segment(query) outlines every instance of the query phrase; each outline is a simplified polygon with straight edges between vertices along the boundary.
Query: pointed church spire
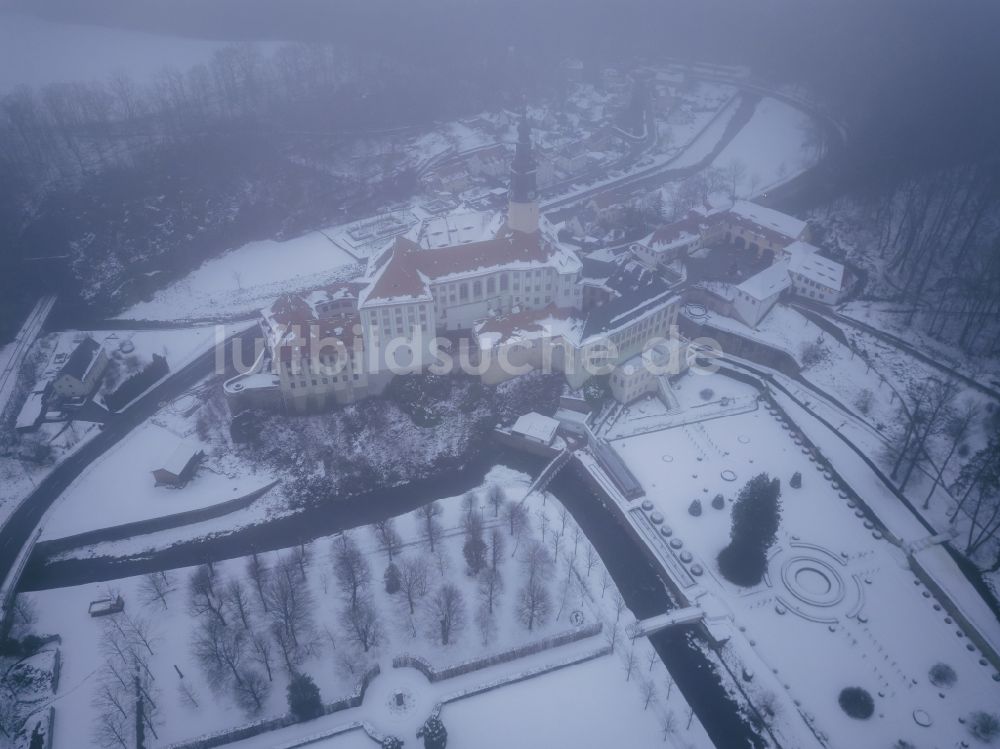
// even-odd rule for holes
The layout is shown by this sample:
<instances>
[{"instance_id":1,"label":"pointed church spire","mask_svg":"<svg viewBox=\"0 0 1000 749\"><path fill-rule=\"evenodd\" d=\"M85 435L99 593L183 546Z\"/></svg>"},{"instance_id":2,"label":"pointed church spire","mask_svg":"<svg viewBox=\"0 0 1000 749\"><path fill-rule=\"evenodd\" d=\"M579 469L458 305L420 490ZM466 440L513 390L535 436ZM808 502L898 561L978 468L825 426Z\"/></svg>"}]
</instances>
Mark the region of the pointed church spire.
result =
<instances>
[{"instance_id":1,"label":"pointed church spire","mask_svg":"<svg viewBox=\"0 0 1000 749\"><path fill-rule=\"evenodd\" d=\"M532 148L531 129L526 113L522 111L522 118L518 127L518 140L511 170L511 177L509 193L508 227L516 231L531 233L538 230L538 212L536 174L537 170Z\"/></svg>"}]
</instances>

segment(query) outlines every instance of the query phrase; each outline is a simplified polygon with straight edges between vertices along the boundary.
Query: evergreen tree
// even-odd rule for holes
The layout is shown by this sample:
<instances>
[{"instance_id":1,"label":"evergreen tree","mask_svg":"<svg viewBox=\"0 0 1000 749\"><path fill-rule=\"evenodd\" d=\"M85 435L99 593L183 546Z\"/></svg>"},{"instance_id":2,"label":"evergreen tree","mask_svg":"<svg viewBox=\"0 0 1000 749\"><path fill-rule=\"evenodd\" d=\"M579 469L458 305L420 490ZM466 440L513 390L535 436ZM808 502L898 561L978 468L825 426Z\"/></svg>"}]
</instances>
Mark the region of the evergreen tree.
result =
<instances>
[{"instance_id":1,"label":"evergreen tree","mask_svg":"<svg viewBox=\"0 0 1000 749\"><path fill-rule=\"evenodd\" d=\"M384 574L384 585L386 593L393 595L401 590L401 578L399 569L394 563L390 562L387 567Z\"/></svg>"},{"instance_id":2,"label":"evergreen tree","mask_svg":"<svg viewBox=\"0 0 1000 749\"><path fill-rule=\"evenodd\" d=\"M425 749L444 749L447 745L447 732L441 720L437 716L432 716L425 722L423 726L417 734L417 738L423 738Z\"/></svg>"},{"instance_id":3,"label":"evergreen tree","mask_svg":"<svg viewBox=\"0 0 1000 749\"><path fill-rule=\"evenodd\" d=\"M303 673L294 673L288 685L287 696L289 710L296 719L303 721L318 717L323 714L323 707L320 697L319 689L311 677Z\"/></svg>"},{"instance_id":4,"label":"evergreen tree","mask_svg":"<svg viewBox=\"0 0 1000 749\"><path fill-rule=\"evenodd\" d=\"M748 587L760 583L767 568L767 553L775 540L780 521L780 481L763 473L752 478L741 490L732 508L731 542L718 556L719 567L725 577L733 583Z\"/></svg>"},{"instance_id":5,"label":"evergreen tree","mask_svg":"<svg viewBox=\"0 0 1000 749\"><path fill-rule=\"evenodd\" d=\"M478 513L473 513L467 517L465 524L466 538L463 548L463 552L468 568L468 573L475 578L486 565L487 547L483 539L482 521Z\"/></svg>"}]
</instances>

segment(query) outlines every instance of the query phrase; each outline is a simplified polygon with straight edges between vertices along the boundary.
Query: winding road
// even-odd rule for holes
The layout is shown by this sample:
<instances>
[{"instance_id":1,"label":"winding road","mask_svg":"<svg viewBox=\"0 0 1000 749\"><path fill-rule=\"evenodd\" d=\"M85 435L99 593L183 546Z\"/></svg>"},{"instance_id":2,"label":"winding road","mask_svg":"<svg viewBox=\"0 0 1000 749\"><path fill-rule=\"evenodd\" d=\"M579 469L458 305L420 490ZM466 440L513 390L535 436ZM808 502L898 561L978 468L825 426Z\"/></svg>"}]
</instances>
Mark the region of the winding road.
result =
<instances>
[{"instance_id":1,"label":"winding road","mask_svg":"<svg viewBox=\"0 0 1000 749\"><path fill-rule=\"evenodd\" d=\"M210 373L214 352L209 352L171 376L107 424L99 435L52 471L24 501L0 532L0 571L6 576L18 553L48 508L68 485L94 460L155 412L162 401L173 398ZM752 116L760 97L765 95L788 100L786 95L762 85L739 79L706 78L741 88L740 101L720 140L706 157L688 167L670 167L670 162L628 174L565 198L554 198L544 205L547 210L575 204L596 192L653 188L671 180L682 179L706 167L739 132ZM809 175L819 170L843 145L844 134L840 126L824 112L809 109L808 114L818 119L827 131L829 140L823 161L816 167L770 193L766 202L783 206L804 200L828 187L829 180L824 176L809 179ZM35 559L29 566L27 582L53 587L81 581L91 575L66 574L65 580L52 569L43 574ZM324 523L324 533L330 533L357 524L363 519L349 512L336 523ZM225 542L217 541L219 554L238 556L235 537ZM188 550L167 562L171 566L179 566L194 558ZM115 568L114 575L135 574L139 567L125 565ZM632 158L650 145L645 139L625 159ZM236 534L252 546L256 542L241 534ZM94 571L98 578L110 574L110 569L103 572ZM201 553L211 557L213 552L202 548ZM802 101L792 101L793 105L803 108Z\"/></svg>"},{"instance_id":2,"label":"winding road","mask_svg":"<svg viewBox=\"0 0 1000 749\"><path fill-rule=\"evenodd\" d=\"M85 468L158 410L162 402L174 399L199 381L212 375L217 350L213 347L183 368L173 373L105 424L101 432L81 448L58 465L36 485L34 491L25 498L0 530L0 577L6 579L21 549L29 539L50 506ZM254 334L252 329L226 338L226 357L227 367L231 362L231 340Z\"/></svg>"}]
</instances>

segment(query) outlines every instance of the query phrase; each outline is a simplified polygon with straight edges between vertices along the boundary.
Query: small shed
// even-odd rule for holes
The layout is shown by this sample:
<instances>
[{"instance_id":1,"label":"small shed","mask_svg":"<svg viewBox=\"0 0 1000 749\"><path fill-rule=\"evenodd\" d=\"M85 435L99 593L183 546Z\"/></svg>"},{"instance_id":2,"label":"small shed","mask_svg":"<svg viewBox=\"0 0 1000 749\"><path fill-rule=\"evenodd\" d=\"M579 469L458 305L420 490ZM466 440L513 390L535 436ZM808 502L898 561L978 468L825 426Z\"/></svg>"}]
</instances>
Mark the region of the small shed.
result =
<instances>
[{"instance_id":1,"label":"small shed","mask_svg":"<svg viewBox=\"0 0 1000 749\"><path fill-rule=\"evenodd\" d=\"M200 461L205 456L203 451L198 445L182 439L159 468L155 468L152 472L157 486L165 486L180 487L187 483L193 475Z\"/></svg>"},{"instance_id":2,"label":"small shed","mask_svg":"<svg viewBox=\"0 0 1000 749\"><path fill-rule=\"evenodd\" d=\"M542 445L551 445L554 439L560 422L553 418L545 416L536 412L530 412L519 417L510 430L512 434Z\"/></svg>"}]
</instances>

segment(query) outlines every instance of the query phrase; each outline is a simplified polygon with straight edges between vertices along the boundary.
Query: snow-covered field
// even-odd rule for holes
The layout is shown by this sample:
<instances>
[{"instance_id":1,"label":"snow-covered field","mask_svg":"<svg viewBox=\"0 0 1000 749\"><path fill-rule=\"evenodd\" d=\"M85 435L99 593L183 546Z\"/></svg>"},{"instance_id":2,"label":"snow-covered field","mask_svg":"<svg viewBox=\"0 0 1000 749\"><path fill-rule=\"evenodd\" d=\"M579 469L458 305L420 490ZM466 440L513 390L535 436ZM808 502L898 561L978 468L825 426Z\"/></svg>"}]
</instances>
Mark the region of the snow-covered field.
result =
<instances>
[{"instance_id":1,"label":"snow-covered field","mask_svg":"<svg viewBox=\"0 0 1000 749\"><path fill-rule=\"evenodd\" d=\"M355 259L333 243L319 230L300 237L281 242L268 240L253 242L209 260L185 277L156 292L150 301L141 302L118 315L122 319L179 321L197 319L217 319L252 314L282 293L313 289L360 273Z\"/></svg>"},{"instance_id":2,"label":"snow-covered field","mask_svg":"<svg viewBox=\"0 0 1000 749\"><path fill-rule=\"evenodd\" d=\"M228 43L215 41L185 38L91 25L55 22L15 12L0 12L0 93L22 84L38 86L56 82L104 80L120 72L145 82L167 67L183 70L211 60L213 54Z\"/></svg>"},{"instance_id":3,"label":"snow-covered field","mask_svg":"<svg viewBox=\"0 0 1000 749\"><path fill-rule=\"evenodd\" d=\"M207 507L241 497L271 483L273 477L254 473L251 466L231 460L228 454L213 455L213 447L204 443L194 434L179 434L155 423L155 419L140 426L88 467L64 492L43 518L43 539L53 539L131 522L176 514ZM161 467L182 441L204 450L207 456L190 482L182 488L156 487L151 471Z\"/></svg>"},{"instance_id":4,"label":"snow-covered field","mask_svg":"<svg viewBox=\"0 0 1000 749\"><path fill-rule=\"evenodd\" d=\"M382 672L369 690L369 697L394 684L393 657L403 653L421 656L439 668L574 629L574 622L604 622L605 633L499 667L446 680L412 694L428 712L436 694L446 695L575 654L591 652L608 643L608 631L618 631L617 652L588 666L572 666L562 675L514 687L510 697L526 711L546 692L554 710L571 721L570 704L585 700L588 716L570 734L584 739L592 729L607 738L627 727L637 746L651 746L660 726L658 717L669 710L683 726L690 712L676 688L664 699L669 678L661 662L647 658L651 648L645 640L629 645L622 634L630 613L616 613L614 585L603 590L601 563L588 569L587 542L570 518L565 523L557 501L537 495L528 503L528 531L512 538L503 515L496 519L486 501L486 487L498 483L511 501L523 498L531 477L497 467L477 494L488 540L495 524L506 542L499 566L504 580L492 631L484 638L475 612L481 607L478 581L466 575L461 524L466 511L459 496L443 500L438 520L444 533L431 554L422 534L422 519L411 513L395 521L404 546L396 554L397 565L419 557L428 563L431 592L447 581L458 587L464 599L465 622L447 647L440 644L436 622L427 611L431 593L420 597L413 617L404 598L384 593L383 578L387 557L369 528L352 532L372 570L371 585L368 591L384 634L368 653L349 635L343 616L349 605L329 554L337 539L319 539L306 545L305 584L310 599L311 647L301 668L315 678L325 702L350 694L366 665L379 662ZM147 658L154 680L159 745L242 724L249 716L235 704L228 685L213 689L191 650L199 619L188 610L188 581L194 568L169 571L166 605L146 595L141 577L26 594L38 611L37 632L62 634L63 672L56 703L59 726L73 726L77 736L89 736L99 714L93 702L103 660L102 637L108 621L87 616L87 604L114 591L126 600L125 614L114 616L119 625L130 618L146 629L153 653ZM544 532L548 553L556 551L556 533L560 539L556 565L544 579L552 601L550 617L529 632L516 616L519 593L524 582L523 551ZM249 595L252 631L263 631L270 617L259 604L256 589L245 573L247 558L214 564L214 589L222 592L228 580L240 579ZM503 699L499 691L445 708L444 721L459 736L481 731L480 716ZM322 719L330 726L361 719L394 729L393 715L379 699L367 699L362 707ZM277 650L273 650L273 682L260 714L270 716L284 714L286 673ZM290 728L253 746L272 746L284 734L291 738L316 731L318 722ZM684 735L686 745L709 746L697 719ZM293 550L259 555L274 575L279 558L289 559ZM654 679L658 691L646 709L641 684ZM236 607L222 603L228 626L241 627ZM628 680L623 658L633 646L638 658ZM352 736L329 746L354 746Z\"/></svg>"},{"instance_id":5,"label":"snow-covered field","mask_svg":"<svg viewBox=\"0 0 1000 749\"><path fill-rule=\"evenodd\" d=\"M786 103L770 98L764 98L758 104L751 120L722 151L713 162L713 166L726 170L735 162L742 165L743 169L736 195L741 198L748 198L774 187L798 175L814 165L820 155L811 140L810 132L814 125L808 114Z\"/></svg>"},{"instance_id":6,"label":"snow-covered field","mask_svg":"<svg viewBox=\"0 0 1000 749\"><path fill-rule=\"evenodd\" d=\"M624 439L612 443L647 490L647 495L704 570L703 585L724 599L745 634L735 640L737 651L748 646L776 675L774 682L800 703L803 717L829 738L832 746L889 746L901 739L917 745L951 746L967 732L958 722L976 710L993 710L1000 701L1000 685L991 678L994 672L909 569L899 550L881 537L823 473L776 419L763 410ZM752 589L740 589L721 578L715 558L730 538L729 504L748 479L763 471L782 480L782 522L765 583ZM701 403L700 390L711 386L715 397L752 395L753 389L720 376L683 379L676 393L683 407ZM875 699L875 716L867 721L848 718L836 704L840 690L851 685L866 688ZM953 687L939 687L929 682L928 670L942 662L959 675ZM701 517L689 515L687 506L696 498L704 505ZM726 509L716 511L709 503L718 492L726 498ZM802 489L789 488L789 479L796 470L803 475ZM778 713L777 722L800 721L799 715ZM968 586L960 575L950 582L960 588ZM927 715L932 721L927 728L916 723Z\"/></svg>"}]
</instances>

